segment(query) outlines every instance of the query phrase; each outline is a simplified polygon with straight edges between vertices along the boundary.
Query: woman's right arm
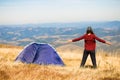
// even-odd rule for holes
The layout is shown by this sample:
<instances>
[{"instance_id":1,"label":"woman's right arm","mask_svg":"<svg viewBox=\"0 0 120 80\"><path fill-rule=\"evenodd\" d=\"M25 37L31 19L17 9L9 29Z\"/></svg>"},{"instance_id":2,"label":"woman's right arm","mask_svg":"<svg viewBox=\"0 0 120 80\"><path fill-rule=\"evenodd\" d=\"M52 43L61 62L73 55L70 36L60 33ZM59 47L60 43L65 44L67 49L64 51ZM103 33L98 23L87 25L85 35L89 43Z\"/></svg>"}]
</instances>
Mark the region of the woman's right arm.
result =
<instances>
[{"instance_id":1,"label":"woman's right arm","mask_svg":"<svg viewBox=\"0 0 120 80\"><path fill-rule=\"evenodd\" d=\"M84 36L83 34L83 36L70 40L67 41L68 43L73 42L80 41L78 40L84 39L85 34Z\"/></svg>"},{"instance_id":2,"label":"woman's right arm","mask_svg":"<svg viewBox=\"0 0 120 80\"><path fill-rule=\"evenodd\" d=\"M84 35L82 36L81 36L70 41L74 42L84 39L85 35Z\"/></svg>"}]
</instances>

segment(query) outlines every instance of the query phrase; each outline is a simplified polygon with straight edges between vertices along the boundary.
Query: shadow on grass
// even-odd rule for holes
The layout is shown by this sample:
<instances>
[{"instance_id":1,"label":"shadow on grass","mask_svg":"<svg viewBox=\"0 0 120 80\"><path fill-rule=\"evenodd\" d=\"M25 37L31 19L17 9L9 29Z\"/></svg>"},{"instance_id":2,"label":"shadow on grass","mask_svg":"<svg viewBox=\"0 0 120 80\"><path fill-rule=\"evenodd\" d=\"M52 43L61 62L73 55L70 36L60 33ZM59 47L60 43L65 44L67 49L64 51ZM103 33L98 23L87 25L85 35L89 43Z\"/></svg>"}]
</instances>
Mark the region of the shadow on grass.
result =
<instances>
[{"instance_id":1,"label":"shadow on grass","mask_svg":"<svg viewBox=\"0 0 120 80\"><path fill-rule=\"evenodd\" d=\"M6 75L8 74L4 71L0 70L0 80L8 80L9 79L9 75Z\"/></svg>"},{"instance_id":2,"label":"shadow on grass","mask_svg":"<svg viewBox=\"0 0 120 80\"><path fill-rule=\"evenodd\" d=\"M88 68L92 69L96 69L98 68L91 65L87 65L83 67L80 68Z\"/></svg>"},{"instance_id":3,"label":"shadow on grass","mask_svg":"<svg viewBox=\"0 0 120 80\"><path fill-rule=\"evenodd\" d=\"M105 77L103 78L98 79L100 80L120 80L120 78L114 77Z\"/></svg>"}]
</instances>

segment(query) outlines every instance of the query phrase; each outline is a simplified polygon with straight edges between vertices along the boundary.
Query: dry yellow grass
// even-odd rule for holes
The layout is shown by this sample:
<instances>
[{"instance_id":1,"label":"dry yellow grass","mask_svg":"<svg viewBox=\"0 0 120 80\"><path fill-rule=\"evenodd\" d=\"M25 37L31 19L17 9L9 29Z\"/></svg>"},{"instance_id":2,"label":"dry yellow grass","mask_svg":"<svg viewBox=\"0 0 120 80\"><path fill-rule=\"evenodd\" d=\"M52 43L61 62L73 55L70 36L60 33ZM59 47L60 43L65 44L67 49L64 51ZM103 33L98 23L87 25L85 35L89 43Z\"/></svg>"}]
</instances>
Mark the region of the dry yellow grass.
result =
<instances>
[{"instance_id":1,"label":"dry yellow grass","mask_svg":"<svg viewBox=\"0 0 120 80\"><path fill-rule=\"evenodd\" d=\"M91 59L89 58L87 59L86 66L88 67L84 68L79 68L80 63L81 61L82 55L82 51L80 52L72 51L72 52L68 50L63 52L62 50L58 49L57 49L59 54L65 63L67 65L63 67L59 66L51 65L47 66L34 64L24 64L19 62L15 62L14 60L22 49L23 48L7 47L8 48L4 47L0 48L0 80L120 80L120 61L119 57L112 57L111 55L107 55L104 51L100 50L101 51L97 52L97 59L98 67L97 69L93 69L88 66L93 64L91 64Z\"/></svg>"}]
</instances>

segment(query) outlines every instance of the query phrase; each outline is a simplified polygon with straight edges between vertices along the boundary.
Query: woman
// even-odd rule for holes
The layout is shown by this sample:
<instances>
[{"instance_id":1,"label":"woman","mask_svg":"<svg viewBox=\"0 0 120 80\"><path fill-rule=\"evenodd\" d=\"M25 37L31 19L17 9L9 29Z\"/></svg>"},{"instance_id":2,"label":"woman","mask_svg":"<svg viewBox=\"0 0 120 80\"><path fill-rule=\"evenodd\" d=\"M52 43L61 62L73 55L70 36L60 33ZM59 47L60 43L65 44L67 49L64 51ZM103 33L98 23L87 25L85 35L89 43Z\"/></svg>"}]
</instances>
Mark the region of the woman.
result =
<instances>
[{"instance_id":1,"label":"woman","mask_svg":"<svg viewBox=\"0 0 120 80\"><path fill-rule=\"evenodd\" d=\"M86 31L86 32L87 33L82 36L78 38L72 39L74 40L68 40L68 42L74 42L84 39L85 44L84 47L85 47L83 56L82 61L80 66L83 67L84 67L86 60L89 54L90 54L91 60L92 60L93 68L97 68L96 61L95 51L96 45L96 40L103 43L110 45L111 45L111 43L97 37L94 33L91 27L88 27Z\"/></svg>"}]
</instances>

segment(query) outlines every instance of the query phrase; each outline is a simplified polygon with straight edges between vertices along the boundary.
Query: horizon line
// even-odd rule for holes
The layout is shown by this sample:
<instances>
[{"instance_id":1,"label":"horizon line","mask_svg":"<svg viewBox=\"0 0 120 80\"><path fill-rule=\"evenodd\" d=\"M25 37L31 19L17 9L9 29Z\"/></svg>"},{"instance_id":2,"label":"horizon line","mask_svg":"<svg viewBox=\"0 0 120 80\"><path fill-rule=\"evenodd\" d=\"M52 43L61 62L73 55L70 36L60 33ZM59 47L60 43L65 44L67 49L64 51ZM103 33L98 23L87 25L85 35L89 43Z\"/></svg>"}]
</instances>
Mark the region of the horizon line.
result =
<instances>
[{"instance_id":1,"label":"horizon line","mask_svg":"<svg viewBox=\"0 0 120 80\"><path fill-rule=\"evenodd\" d=\"M16 23L6 24L0 24L0 26L4 25L2 26L7 25L32 25L45 24L63 24L76 23L93 23L97 22L95 23L99 22L97 23L108 22L120 22L120 20L108 20L104 21L79 21L67 22L43 22L39 23L41 22L37 23L20 23L14 24Z\"/></svg>"}]
</instances>

